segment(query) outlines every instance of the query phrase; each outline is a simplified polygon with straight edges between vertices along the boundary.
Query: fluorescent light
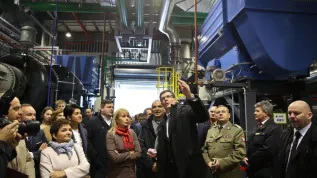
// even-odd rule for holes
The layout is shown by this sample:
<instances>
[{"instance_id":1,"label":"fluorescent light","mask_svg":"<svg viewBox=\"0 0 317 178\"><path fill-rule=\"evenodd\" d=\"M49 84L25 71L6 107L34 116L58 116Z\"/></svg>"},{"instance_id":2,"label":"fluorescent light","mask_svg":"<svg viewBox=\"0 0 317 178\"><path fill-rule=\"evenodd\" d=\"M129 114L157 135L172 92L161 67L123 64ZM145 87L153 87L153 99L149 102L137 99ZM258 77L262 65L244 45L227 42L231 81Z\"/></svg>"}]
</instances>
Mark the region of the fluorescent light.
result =
<instances>
[{"instance_id":1,"label":"fluorescent light","mask_svg":"<svg viewBox=\"0 0 317 178\"><path fill-rule=\"evenodd\" d=\"M71 33L69 32L67 32L66 35L66 37L70 38L71 37Z\"/></svg>"}]
</instances>

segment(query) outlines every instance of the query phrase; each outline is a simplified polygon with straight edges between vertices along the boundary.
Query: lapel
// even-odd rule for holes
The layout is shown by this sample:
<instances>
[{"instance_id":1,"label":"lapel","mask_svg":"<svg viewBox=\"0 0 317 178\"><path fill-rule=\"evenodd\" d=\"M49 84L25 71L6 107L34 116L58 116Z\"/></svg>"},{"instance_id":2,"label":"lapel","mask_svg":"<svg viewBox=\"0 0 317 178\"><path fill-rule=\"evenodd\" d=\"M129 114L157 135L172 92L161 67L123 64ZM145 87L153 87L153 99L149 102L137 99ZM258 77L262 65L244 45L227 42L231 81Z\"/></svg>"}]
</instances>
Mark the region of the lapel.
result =
<instances>
[{"instance_id":1,"label":"lapel","mask_svg":"<svg viewBox=\"0 0 317 178\"><path fill-rule=\"evenodd\" d=\"M104 118L100 115L99 118L101 123L103 127L107 127L108 128L109 127L110 128L112 124L112 120L110 126L105 122Z\"/></svg>"},{"instance_id":2,"label":"lapel","mask_svg":"<svg viewBox=\"0 0 317 178\"><path fill-rule=\"evenodd\" d=\"M310 127L303 138L302 139L298 146L298 147L294 155L294 156L291 157L289 161L290 163L300 152L304 152L308 151L309 143L309 142L311 138L311 127ZM293 132L292 136L293 138L293 134L294 134Z\"/></svg>"},{"instance_id":3,"label":"lapel","mask_svg":"<svg viewBox=\"0 0 317 178\"><path fill-rule=\"evenodd\" d=\"M178 109L177 105L172 105L171 107L169 119L169 127L168 129L169 135L170 138L172 134L175 130L176 128L177 115Z\"/></svg>"}]
</instances>

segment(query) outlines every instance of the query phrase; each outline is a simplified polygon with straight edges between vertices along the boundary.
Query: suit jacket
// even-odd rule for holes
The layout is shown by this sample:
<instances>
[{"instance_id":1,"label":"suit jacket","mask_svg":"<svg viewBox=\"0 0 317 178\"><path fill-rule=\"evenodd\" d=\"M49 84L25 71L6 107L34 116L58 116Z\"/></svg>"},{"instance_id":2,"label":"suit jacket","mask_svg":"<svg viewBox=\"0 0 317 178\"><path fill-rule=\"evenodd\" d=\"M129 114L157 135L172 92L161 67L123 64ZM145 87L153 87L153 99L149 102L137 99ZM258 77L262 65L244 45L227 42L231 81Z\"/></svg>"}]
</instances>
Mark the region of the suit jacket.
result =
<instances>
[{"instance_id":1,"label":"suit jacket","mask_svg":"<svg viewBox=\"0 0 317 178\"><path fill-rule=\"evenodd\" d=\"M106 152L106 135L110 127L104 120L100 115L96 117L95 117L87 122L84 126L86 128L88 136L88 147L87 151L88 151L87 155L92 165L91 168L96 170L104 168L107 166L108 156Z\"/></svg>"},{"instance_id":2,"label":"suit jacket","mask_svg":"<svg viewBox=\"0 0 317 178\"><path fill-rule=\"evenodd\" d=\"M41 152L39 149L42 144L43 143L47 143L47 140L43 131L43 130L39 129L41 130L37 133L37 135L32 137L28 137L27 141L26 142L26 146L29 151L32 152L34 161L35 161L35 165L39 165L40 158Z\"/></svg>"},{"instance_id":3,"label":"suit jacket","mask_svg":"<svg viewBox=\"0 0 317 178\"><path fill-rule=\"evenodd\" d=\"M198 138L197 127L196 123L201 123L206 121L210 118L206 108L201 101L197 95L193 101L188 100L188 105L172 105L170 112L169 129L169 138L167 138L166 131L166 124L167 118L165 117L161 123L158 128L158 146L157 150L158 166L160 177L165 177L166 172L163 171L166 170L167 162L166 158L168 154L166 151L170 144L172 147L172 152L177 166L178 172L181 178L182 178L187 174L186 171L195 171L200 172L194 167L190 167L190 163L191 165L196 166L199 164L195 164L194 157L198 157L202 158L201 152L199 147Z\"/></svg>"},{"instance_id":4,"label":"suit jacket","mask_svg":"<svg viewBox=\"0 0 317 178\"><path fill-rule=\"evenodd\" d=\"M155 148L155 141L157 136L156 135L153 126L152 122L153 120L153 115L151 115L148 120L147 120L141 124L141 133L139 136L139 140L141 148L142 151L140 160L140 164L142 167L140 168L141 173L140 178L154 178L158 177L158 173L152 171L152 167L154 163L153 159L149 158L147 155L148 149L151 148Z\"/></svg>"},{"instance_id":5,"label":"suit jacket","mask_svg":"<svg viewBox=\"0 0 317 178\"><path fill-rule=\"evenodd\" d=\"M273 169L275 160L278 153L278 146L280 142L280 137L282 133L282 129L281 126L277 125L272 119L268 119L261 127L255 126L252 131L248 135L247 148L247 152L248 162L250 166L248 170L248 176L251 177L256 176L267 177L271 177L273 173Z\"/></svg>"},{"instance_id":6,"label":"suit jacket","mask_svg":"<svg viewBox=\"0 0 317 178\"><path fill-rule=\"evenodd\" d=\"M278 157L278 164L277 170L275 170L276 174L274 174L274 178L312 178L316 177L317 173L317 123L312 122L311 126L305 135L302 139L297 148L297 151L294 157L289 160L288 171L285 171L287 162L290 145L293 141L294 129L291 127L284 131L281 137L282 143L281 141Z\"/></svg>"},{"instance_id":7,"label":"suit jacket","mask_svg":"<svg viewBox=\"0 0 317 178\"><path fill-rule=\"evenodd\" d=\"M26 147L26 145L25 140L21 140L15 149L17 154L16 158L14 158L10 163L9 161L8 167L15 170L25 174L29 176L29 178L35 178L35 173L34 162L31 155Z\"/></svg>"},{"instance_id":8,"label":"suit jacket","mask_svg":"<svg viewBox=\"0 0 317 178\"><path fill-rule=\"evenodd\" d=\"M82 146L85 154L86 156L87 154L88 141L87 130L81 125L83 124L79 124L78 127L78 131L79 131L82 142ZM76 144L76 141L74 137L74 134L72 134L72 138Z\"/></svg>"},{"instance_id":9,"label":"suit jacket","mask_svg":"<svg viewBox=\"0 0 317 178\"><path fill-rule=\"evenodd\" d=\"M1 141L0 142L0 178L1 178L5 177L8 163L10 161L14 158L16 157L16 152L13 147L6 143L7 142Z\"/></svg>"}]
</instances>

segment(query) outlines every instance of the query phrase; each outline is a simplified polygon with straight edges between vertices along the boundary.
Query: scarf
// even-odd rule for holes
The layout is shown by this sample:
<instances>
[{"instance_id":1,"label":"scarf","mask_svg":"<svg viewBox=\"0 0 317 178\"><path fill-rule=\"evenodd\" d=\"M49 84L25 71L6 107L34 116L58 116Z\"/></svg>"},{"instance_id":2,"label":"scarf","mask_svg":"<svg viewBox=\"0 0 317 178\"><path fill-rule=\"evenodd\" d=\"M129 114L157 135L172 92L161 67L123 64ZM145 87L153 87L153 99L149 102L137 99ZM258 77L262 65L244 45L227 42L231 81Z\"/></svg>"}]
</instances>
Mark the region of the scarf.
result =
<instances>
[{"instance_id":1,"label":"scarf","mask_svg":"<svg viewBox=\"0 0 317 178\"><path fill-rule=\"evenodd\" d=\"M72 154L73 150L72 147L73 149L74 144L73 140L69 140L71 141L64 143L60 143L53 141L52 140L49 144L51 148L52 147L58 154L61 154L66 153L69 159L71 159Z\"/></svg>"},{"instance_id":2,"label":"scarf","mask_svg":"<svg viewBox=\"0 0 317 178\"><path fill-rule=\"evenodd\" d=\"M133 150L134 148L134 146L132 138L129 131L128 127L126 128L117 127L116 132L116 134L120 135L121 137L122 135L123 140L124 148L129 150Z\"/></svg>"}]
</instances>

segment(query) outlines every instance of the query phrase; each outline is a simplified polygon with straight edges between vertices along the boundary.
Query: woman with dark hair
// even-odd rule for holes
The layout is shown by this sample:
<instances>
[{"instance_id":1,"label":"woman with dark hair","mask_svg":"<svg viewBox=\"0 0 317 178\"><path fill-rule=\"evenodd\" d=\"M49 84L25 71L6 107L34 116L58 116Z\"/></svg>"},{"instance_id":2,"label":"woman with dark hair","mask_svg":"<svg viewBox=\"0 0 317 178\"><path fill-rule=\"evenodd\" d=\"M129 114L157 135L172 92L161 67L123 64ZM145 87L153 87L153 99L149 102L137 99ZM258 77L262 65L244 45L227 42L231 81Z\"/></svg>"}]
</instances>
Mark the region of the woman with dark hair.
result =
<instances>
[{"instance_id":1,"label":"woman with dark hair","mask_svg":"<svg viewBox=\"0 0 317 178\"><path fill-rule=\"evenodd\" d=\"M87 153L87 145L88 147L87 133L86 129L82 126L81 121L82 123L82 117L81 110L79 106L75 104L68 104L64 109L64 115L68 121L69 120L71 123L71 124L73 135L72 139L74 140L75 144L82 146L85 153L86 155Z\"/></svg>"},{"instance_id":2,"label":"woman with dark hair","mask_svg":"<svg viewBox=\"0 0 317 178\"><path fill-rule=\"evenodd\" d=\"M55 122L57 120L61 119L65 119L64 114L62 109L58 109L54 111L53 112L51 115L51 123ZM50 133L50 127L45 127L42 129L44 133L46 138L47 138L47 141L52 141L52 137Z\"/></svg>"},{"instance_id":3,"label":"woman with dark hair","mask_svg":"<svg viewBox=\"0 0 317 178\"><path fill-rule=\"evenodd\" d=\"M40 126L41 130L42 129L45 127L50 127L51 125L51 116L54 110L52 109L54 108L47 106L49 107L45 107L42 112L40 118L41 116L42 124Z\"/></svg>"},{"instance_id":4,"label":"woman with dark hair","mask_svg":"<svg viewBox=\"0 0 317 178\"><path fill-rule=\"evenodd\" d=\"M72 129L69 120L61 119L54 122L51 127L50 132L52 136L52 140L49 144L49 146L41 152L40 168L41 176L43 178L82 178L86 177L89 172L89 168L90 166L87 160L83 151L82 147L74 143L72 139Z\"/></svg>"},{"instance_id":5,"label":"woman with dark hair","mask_svg":"<svg viewBox=\"0 0 317 178\"><path fill-rule=\"evenodd\" d=\"M129 112L125 109L118 109L114 114L112 126L110 130L108 131L106 139L106 144L107 152L109 156L108 169L107 167L108 173L108 178L136 178L136 160L140 157L141 153L141 149L135 132L131 129L129 129L129 125L131 117L130 118Z\"/></svg>"}]
</instances>

